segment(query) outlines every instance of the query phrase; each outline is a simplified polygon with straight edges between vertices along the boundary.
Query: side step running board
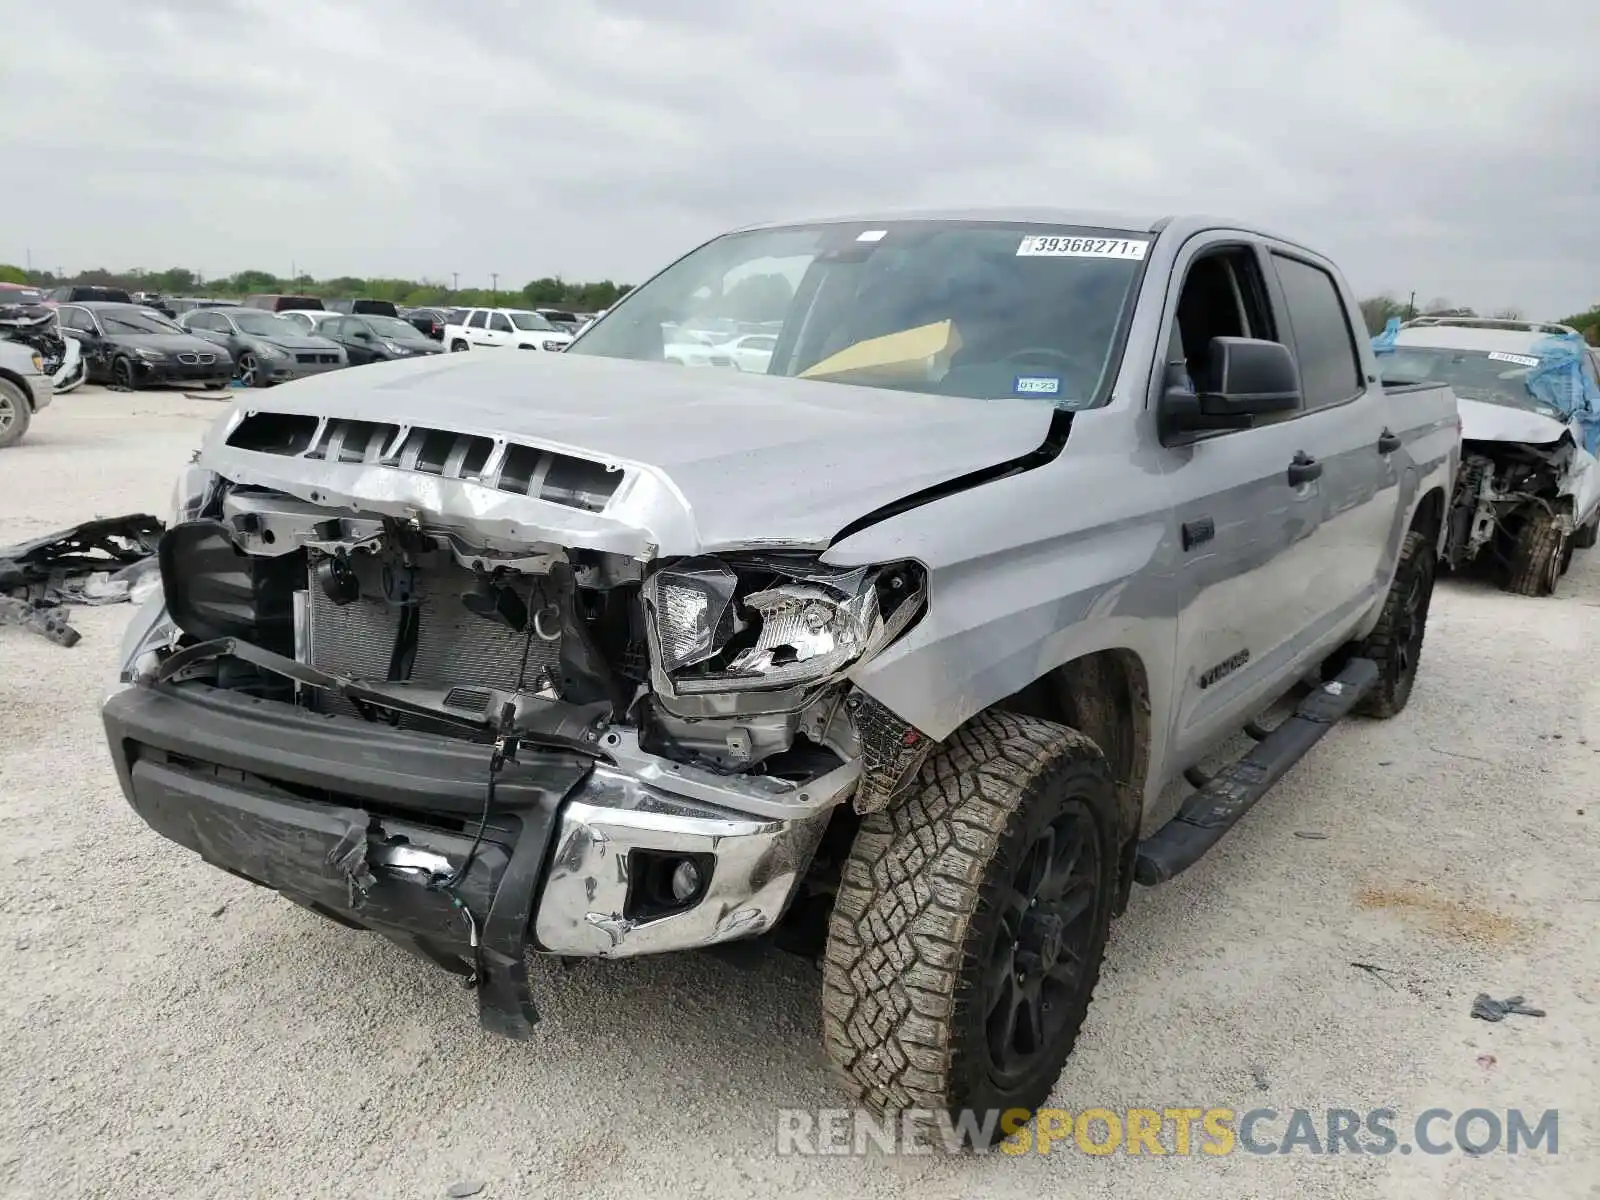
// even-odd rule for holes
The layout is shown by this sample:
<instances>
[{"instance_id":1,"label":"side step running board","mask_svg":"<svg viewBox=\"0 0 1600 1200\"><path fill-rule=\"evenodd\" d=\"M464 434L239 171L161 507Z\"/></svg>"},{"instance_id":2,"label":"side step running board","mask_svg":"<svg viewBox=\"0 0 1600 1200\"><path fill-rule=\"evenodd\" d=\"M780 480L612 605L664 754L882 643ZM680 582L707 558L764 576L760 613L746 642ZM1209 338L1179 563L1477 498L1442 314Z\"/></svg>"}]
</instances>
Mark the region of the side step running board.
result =
<instances>
[{"instance_id":1,"label":"side step running board","mask_svg":"<svg viewBox=\"0 0 1600 1200\"><path fill-rule=\"evenodd\" d=\"M1323 684L1300 702L1294 714L1260 739L1248 753L1220 771L1186 799L1172 820L1139 844L1135 880L1148 887L1172 879L1206 854L1335 723L1348 714L1378 680L1378 666L1368 658L1351 658L1336 680Z\"/></svg>"}]
</instances>

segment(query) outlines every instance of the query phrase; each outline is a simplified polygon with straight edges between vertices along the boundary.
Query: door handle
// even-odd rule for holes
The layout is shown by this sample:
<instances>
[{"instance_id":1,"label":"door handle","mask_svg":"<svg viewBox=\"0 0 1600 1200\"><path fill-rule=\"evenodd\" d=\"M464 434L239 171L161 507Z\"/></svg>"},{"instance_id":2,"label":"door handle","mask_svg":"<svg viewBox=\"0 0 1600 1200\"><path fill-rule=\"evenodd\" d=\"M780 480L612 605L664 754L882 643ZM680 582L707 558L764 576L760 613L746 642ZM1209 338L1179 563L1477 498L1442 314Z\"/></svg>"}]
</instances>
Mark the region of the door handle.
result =
<instances>
[{"instance_id":1,"label":"door handle","mask_svg":"<svg viewBox=\"0 0 1600 1200\"><path fill-rule=\"evenodd\" d=\"M1378 450L1381 455L1388 455L1401 449L1403 444L1402 438L1386 428L1382 432L1378 441Z\"/></svg>"},{"instance_id":2,"label":"door handle","mask_svg":"<svg viewBox=\"0 0 1600 1200\"><path fill-rule=\"evenodd\" d=\"M1288 483L1294 487L1319 479L1323 472L1322 464L1302 451L1297 451L1287 470Z\"/></svg>"}]
</instances>

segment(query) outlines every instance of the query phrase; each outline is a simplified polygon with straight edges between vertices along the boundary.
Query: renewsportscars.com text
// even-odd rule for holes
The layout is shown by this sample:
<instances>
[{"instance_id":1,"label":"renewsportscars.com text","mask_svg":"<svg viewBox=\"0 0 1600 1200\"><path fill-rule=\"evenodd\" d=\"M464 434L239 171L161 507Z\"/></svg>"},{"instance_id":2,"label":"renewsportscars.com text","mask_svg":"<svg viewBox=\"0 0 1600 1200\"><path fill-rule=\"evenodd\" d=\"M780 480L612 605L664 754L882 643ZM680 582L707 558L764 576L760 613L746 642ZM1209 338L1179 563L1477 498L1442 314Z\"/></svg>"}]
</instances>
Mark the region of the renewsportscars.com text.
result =
<instances>
[{"instance_id":1,"label":"renewsportscars.com text","mask_svg":"<svg viewBox=\"0 0 1600 1200\"><path fill-rule=\"evenodd\" d=\"M1558 1154L1559 1150L1559 1110L1430 1108L1408 1119L1392 1109L1251 1109L1173 1107L1082 1110L1040 1109L1032 1122L1024 1110L951 1113L912 1109L885 1119L859 1109L778 1110L776 1132L779 1155L850 1156L875 1152L902 1154L960 1153L990 1145L993 1152L1012 1155L1064 1153L1221 1157L1243 1153L1262 1155Z\"/></svg>"}]
</instances>

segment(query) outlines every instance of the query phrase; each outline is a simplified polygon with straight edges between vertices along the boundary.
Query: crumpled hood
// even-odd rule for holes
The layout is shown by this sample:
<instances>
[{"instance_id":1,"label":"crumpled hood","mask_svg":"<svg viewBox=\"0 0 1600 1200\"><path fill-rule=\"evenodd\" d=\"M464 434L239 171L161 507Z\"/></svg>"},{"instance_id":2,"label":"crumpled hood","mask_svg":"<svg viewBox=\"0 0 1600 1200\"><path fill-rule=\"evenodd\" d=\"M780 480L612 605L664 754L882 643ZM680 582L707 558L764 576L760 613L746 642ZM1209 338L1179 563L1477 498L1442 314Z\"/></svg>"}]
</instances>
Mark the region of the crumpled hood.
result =
<instances>
[{"instance_id":1,"label":"crumpled hood","mask_svg":"<svg viewBox=\"0 0 1600 1200\"><path fill-rule=\"evenodd\" d=\"M1557 416L1546 416L1528 409L1458 398L1463 440L1494 442L1516 442L1540 445L1556 442L1568 429L1568 425Z\"/></svg>"},{"instance_id":2,"label":"crumpled hood","mask_svg":"<svg viewBox=\"0 0 1600 1200\"><path fill-rule=\"evenodd\" d=\"M399 361L301 380L244 400L209 435L200 463L238 482L276 488L304 498L402 515L416 511L484 538L492 546L544 541L650 557L758 546L824 547L847 523L922 489L1025 455L1044 442L1054 410L1044 401L949 398L822 382L573 355L471 354ZM247 410L388 423L490 437L597 461L618 468L625 477L601 512L588 512L528 496L371 463L347 464L239 449L225 440Z\"/></svg>"}]
</instances>

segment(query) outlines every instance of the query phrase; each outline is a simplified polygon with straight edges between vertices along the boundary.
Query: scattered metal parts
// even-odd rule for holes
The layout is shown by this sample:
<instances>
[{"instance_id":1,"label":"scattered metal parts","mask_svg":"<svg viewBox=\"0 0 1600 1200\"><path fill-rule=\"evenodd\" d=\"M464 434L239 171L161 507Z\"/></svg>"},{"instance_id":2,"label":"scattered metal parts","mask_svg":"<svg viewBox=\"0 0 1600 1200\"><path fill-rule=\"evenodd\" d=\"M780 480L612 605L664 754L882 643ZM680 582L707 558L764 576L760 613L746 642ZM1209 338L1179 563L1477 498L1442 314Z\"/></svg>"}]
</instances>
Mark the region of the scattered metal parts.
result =
<instances>
[{"instance_id":1,"label":"scattered metal parts","mask_svg":"<svg viewBox=\"0 0 1600 1200\"><path fill-rule=\"evenodd\" d=\"M1307 840L1327 840L1329 835L1323 832L1309 831L1294 831L1294 837Z\"/></svg>"},{"instance_id":2,"label":"scattered metal parts","mask_svg":"<svg viewBox=\"0 0 1600 1200\"><path fill-rule=\"evenodd\" d=\"M1514 1014L1538 1018L1546 1016L1545 1010L1530 1007L1524 1004L1524 997L1520 995L1511 997L1503 1001L1495 1000L1485 993L1480 993L1474 999L1470 1013L1471 1017L1493 1022L1501 1022L1506 1016Z\"/></svg>"},{"instance_id":3,"label":"scattered metal parts","mask_svg":"<svg viewBox=\"0 0 1600 1200\"><path fill-rule=\"evenodd\" d=\"M31 602L0 596L0 625L14 624L30 630L59 645L70 648L81 640L81 634L66 621L67 609L50 607L40 602Z\"/></svg>"},{"instance_id":4,"label":"scattered metal parts","mask_svg":"<svg viewBox=\"0 0 1600 1200\"><path fill-rule=\"evenodd\" d=\"M67 623L69 604L100 605L142 599L160 584L155 555L165 526L147 513L128 516L91 521L25 543L0 548L0 623L14 623L32 630L64 647L75 646L82 636Z\"/></svg>"},{"instance_id":5,"label":"scattered metal parts","mask_svg":"<svg viewBox=\"0 0 1600 1200\"><path fill-rule=\"evenodd\" d=\"M455 1182L447 1188L446 1195L454 1200L459 1200L479 1194L485 1185L482 1181L468 1181Z\"/></svg>"}]
</instances>

